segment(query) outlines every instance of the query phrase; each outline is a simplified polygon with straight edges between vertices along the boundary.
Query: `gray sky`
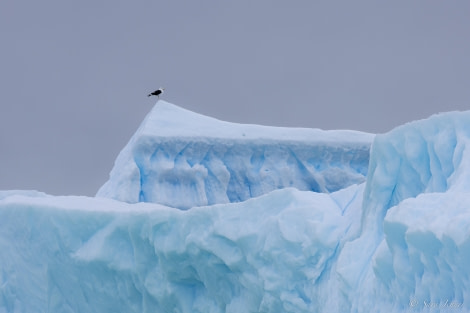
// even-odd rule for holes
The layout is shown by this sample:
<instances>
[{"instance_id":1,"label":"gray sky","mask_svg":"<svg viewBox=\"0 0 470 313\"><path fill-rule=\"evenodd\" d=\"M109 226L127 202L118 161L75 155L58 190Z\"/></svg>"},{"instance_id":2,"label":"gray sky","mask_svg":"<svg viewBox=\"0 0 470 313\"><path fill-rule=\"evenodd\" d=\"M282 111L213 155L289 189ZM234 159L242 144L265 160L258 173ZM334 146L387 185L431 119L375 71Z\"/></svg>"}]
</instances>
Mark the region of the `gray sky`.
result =
<instances>
[{"instance_id":1,"label":"gray sky","mask_svg":"<svg viewBox=\"0 0 470 313\"><path fill-rule=\"evenodd\" d=\"M145 95L161 86L166 87L165 100L194 111L228 121L269 125L334 129L352 129L378 133L387 131L398 125L444 111L470 109L470 1L423 0L419 1L246 1L63 1L1 0L0 5L0 189L34 189L53 194L93 195L107 179L116 157L135 131L156 100Z\"/></svg>"}]
</instances>

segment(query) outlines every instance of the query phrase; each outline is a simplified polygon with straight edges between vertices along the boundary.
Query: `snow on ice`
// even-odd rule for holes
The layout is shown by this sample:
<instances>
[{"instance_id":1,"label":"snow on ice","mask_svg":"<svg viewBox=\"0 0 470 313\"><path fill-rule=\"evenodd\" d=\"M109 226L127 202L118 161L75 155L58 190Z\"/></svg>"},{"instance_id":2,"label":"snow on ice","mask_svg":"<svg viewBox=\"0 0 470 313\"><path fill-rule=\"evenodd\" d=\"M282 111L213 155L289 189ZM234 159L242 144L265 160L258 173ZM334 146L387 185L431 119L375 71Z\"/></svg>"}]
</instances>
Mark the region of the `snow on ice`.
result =
<instances>
[{"instance_id":1,"label":"snow on ice","mask_svg":"<svg viewBox=\"0 0 470 313\"><path fill-rule=\"evenodd\" d=\"M56 197L33 191L2 191L0 197L0 312L328 312L419 312L470 311L470 254L470 145L470 112L445 113L401 126L385 134L374 135L351 131L329 131L281 128L227 123L193 113L160 100L118 157L109 179L94 198L70 196Z\"/></svg>"}]
</instances>

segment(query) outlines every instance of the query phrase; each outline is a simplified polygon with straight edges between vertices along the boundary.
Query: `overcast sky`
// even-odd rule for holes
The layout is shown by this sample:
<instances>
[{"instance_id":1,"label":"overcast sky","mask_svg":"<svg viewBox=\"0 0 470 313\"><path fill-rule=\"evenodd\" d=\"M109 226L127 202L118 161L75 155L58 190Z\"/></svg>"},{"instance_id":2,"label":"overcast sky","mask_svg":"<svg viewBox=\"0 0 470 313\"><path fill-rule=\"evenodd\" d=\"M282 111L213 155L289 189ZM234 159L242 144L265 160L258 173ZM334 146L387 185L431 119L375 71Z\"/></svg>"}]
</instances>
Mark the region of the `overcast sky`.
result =
<instances>
[{"instance_id":1,"label":"overcast sky","mask_svg":"<svg viewBox=\"0 0 470 313\"><path fill-rule=\"evenodd\" d=\"M267 1L263 0L211 1L65 1L1 0L0 8L0 189L34 189L57 195L93 195L107 179L116 157L155 103L156 98L147 98L147 94L161 86L166 87L165 100L193 111L228 121L269 125L331 129L352 129L376 133L386 132L398 125L444 111L470 109L470 1L423 0L419 1Z\"/></svg>"}]
</instances>

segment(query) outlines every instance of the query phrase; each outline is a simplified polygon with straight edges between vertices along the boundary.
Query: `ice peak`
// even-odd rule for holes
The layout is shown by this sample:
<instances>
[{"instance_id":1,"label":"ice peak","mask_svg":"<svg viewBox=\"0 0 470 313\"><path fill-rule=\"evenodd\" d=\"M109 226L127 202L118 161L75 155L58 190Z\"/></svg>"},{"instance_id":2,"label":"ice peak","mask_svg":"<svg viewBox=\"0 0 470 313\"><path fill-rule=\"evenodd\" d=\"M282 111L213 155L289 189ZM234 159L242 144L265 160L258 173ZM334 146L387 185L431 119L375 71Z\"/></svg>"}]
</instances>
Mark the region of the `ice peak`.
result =
<instances>
[{"instance_id":1,"label":"ice peak","mask_svg":"<svg viewBox=\"0 0 470 313\"><path fill-rule=\"evenodd\" d=\"M220 121L216 119L199 114L162 100L158 100L141 125L141 133L146 135L165 136L179 136L183 135L188 136L196 136L210 133L208 126L218 125L225 122Z\"/></svg>"}]
</instances>

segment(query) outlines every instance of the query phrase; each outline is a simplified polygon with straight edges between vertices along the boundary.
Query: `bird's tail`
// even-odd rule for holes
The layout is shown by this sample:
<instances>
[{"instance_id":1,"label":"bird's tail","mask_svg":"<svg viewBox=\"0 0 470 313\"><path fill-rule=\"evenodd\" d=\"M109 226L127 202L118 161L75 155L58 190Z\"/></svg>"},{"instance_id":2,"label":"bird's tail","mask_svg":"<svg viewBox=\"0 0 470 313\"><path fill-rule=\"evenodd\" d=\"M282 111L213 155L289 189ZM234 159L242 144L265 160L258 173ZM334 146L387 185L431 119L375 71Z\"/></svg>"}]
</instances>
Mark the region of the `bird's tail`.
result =
<instances>
[{"instance_id":1,"label":"bird's tail","mask_svg":"<svg viewBox=\"0 0 470 313\"><path fill-rule=\"evenodd\" d=\"M148 97L152 96L150 95L152 94L148 94Z\"/></svg>"}]
</instances>

